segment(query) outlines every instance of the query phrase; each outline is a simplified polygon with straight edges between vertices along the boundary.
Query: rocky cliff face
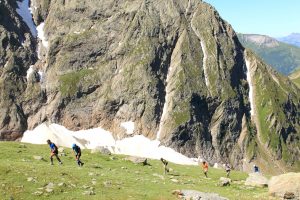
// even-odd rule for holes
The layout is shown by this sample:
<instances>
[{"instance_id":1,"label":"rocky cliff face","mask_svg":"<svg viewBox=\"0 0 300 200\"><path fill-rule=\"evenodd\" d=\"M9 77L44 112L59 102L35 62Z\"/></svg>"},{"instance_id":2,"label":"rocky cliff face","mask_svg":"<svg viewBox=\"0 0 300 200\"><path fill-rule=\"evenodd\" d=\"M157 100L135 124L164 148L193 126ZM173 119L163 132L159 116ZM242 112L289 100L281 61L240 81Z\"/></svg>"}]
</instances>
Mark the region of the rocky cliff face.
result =
<instances>
[{"instance_id":1,"label":"rocky cliff face","mask_svg":"<svg viewBox=\"0 0 300 200\"><path fill-rule=\"evenodd\" d=\"M299 89L273 71L251 53L245 52L231 26L224 22L211 6L198 0L157 0L153 1L141 0L127 1L65 0L32 1L34 21L44 32L43 41L35 45L29 30L14 10L16 6L6 0L0 4L1 9L11 9L12 16L9 20L17 24L12 28L6 27L1 15L1 28L14 39L15 43L9 40L6 44L15 45L10 51L20 63L12 65L16 71L6 72L10 57L5 54L3 42L1 48L1 95L7 96L7 100L1 98L1 110L7 110L0 122L2 131L31 129L45 121L55 122L74 130L101 126L113 132L116 138L126 137L126 130L120 127L120 122L133 121L135 125L134 134L142 134L152 139L158 139L163 143L186 155L196 157L200 156L211 162L224 162L229 161L238 168L242 168L244 162L259 158L260 144L268 151L267 158L276 159L286 158L285 163L295 164L299 157L299 93ZM29 46L25 48L19 37L26 35ZM12 139L12 134L2 133L2 139ZM32 72L26 80L26 71L32 63ZM3 83L9 80L15 83L9 85L12 89L7 89L8 85ZM260 94L266 94L269 90L273 92L265 96ZM16 109L11 109L11 105L15 105ZM33 51L38 48L38 55Z\"/></svg>"},{"instance_id":2,"label":"rocky cliff face","mask_svg":"<svg viewBox=\"0 0 300 200\"><path fill-rule=\"evenodd\" d=\"M26 72L30 65L34 63L36 59L34 52L35 47L35 43L29 29L16 12L17 3L14 1L1 1L0 6L0 81L0 108L1 112L0 119L0 131L1 129L0 139L15 139L21 136L23 132L27 129L27 117L23 109L23 96L28 84L29 85L32 80L26 80Z\"/></svg>"}]
</instances>

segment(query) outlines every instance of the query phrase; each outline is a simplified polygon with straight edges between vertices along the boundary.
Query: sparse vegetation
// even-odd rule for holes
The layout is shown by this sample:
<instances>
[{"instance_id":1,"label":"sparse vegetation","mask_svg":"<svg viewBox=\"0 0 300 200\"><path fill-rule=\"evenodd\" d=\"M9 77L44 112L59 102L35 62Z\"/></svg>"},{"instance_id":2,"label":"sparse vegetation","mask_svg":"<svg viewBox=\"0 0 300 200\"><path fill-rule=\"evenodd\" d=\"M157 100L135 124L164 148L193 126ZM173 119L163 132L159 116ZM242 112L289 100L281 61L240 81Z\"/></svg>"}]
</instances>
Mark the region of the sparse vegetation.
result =
<instances>
[{"instance_id":1,"label":"sparse vegetation","mask_svg":"<svg viewBox=\"0 0 300 200\"><path fill-rule=\"evenodd\" d=\"M92 74L94 71L95 70L86 69L82 69L82 70L75 72L73 72L60 76L60 92L61 92L63 96L71 96L75 94L77 92L78 88L78 84L83 80L85 76Z\"/></svg>"}]
</instances>

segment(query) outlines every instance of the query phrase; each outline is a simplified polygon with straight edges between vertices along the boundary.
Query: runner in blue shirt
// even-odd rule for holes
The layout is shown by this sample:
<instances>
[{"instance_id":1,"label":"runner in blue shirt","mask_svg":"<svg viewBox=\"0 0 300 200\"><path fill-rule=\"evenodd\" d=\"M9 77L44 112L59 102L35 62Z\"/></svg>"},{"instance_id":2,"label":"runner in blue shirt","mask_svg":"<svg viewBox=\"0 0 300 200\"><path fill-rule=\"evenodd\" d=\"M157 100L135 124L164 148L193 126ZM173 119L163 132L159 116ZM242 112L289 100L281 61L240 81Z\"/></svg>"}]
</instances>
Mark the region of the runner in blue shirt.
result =
<instances>
[{"instance_id":1,"label":"runner in blue shirt","mask_svg":"<svg viewBox=\"0 0 300 200\"><path fill-rule=\"evenodd\" d=\"M58 156L58 149L56 145L48 139L47 142L49 144L51 152L50 153L50 157L51 165L53 165L53 157L54 155L59 162L59 164L63 164L62 163L59 157Z\"/></svg>"},{"instance_id":2,"label":"runner in blue shirt","mask_svg":"<svg viewBox=\"0 0 300 200\"><path fill-rule=\"evenodd\" d=\"M73 151L75 155L75 156L78 166L83 166L84 165L83 161L82 163L80 159L81 155L81 150L79 146L75 144L73 144L72 147Z\"/></svg>"}]
</instances>

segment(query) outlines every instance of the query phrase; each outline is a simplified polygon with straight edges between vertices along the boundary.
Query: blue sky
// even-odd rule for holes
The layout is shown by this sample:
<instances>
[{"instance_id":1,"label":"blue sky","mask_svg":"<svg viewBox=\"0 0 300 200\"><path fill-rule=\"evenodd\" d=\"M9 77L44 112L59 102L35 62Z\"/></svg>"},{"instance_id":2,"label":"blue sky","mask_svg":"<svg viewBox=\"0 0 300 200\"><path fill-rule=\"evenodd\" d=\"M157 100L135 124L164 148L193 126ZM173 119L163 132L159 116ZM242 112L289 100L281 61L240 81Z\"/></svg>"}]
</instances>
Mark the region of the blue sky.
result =
<instances>
[{"instance_id":1,"label":"blue sky","mask_svg":"<svg viewBox=\"0 0 300 200\"><path fill-rule=\"evenodd\" d=\"M300 33L300 0L203 0L208 3L209 3L215 7L218 11L223 19L224 19L232 25L236 32L245 33L254 33L267 35L275 37L279 37L288 35L295 32Z\"/></svg>"}]
</instances>

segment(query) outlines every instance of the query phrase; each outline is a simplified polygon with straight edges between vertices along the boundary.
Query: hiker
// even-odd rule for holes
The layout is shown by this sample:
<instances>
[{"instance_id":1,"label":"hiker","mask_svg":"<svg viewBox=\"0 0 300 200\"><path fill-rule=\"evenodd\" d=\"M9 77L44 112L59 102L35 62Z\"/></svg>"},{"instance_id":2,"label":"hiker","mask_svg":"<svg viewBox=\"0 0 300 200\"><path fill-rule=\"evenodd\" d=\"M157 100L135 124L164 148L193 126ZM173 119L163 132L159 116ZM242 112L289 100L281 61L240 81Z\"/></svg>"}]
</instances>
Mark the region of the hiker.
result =
<instances>
[{"instance_id":1,"label":"hiker","mask_svg":"<svg viewBox=\"0 0 300 200\"><path fill-rule=\"evenodd\" d=\"M231 169L230 165L227 163L225 165L225 169L227 178L229 178L230 173Z\"/></svg>"},{"instance_id":2,"label":"hiker","mask_svg":"<svg viewBox=\"0 0 300 200\"><path fill-rule=\"evenodd\" d=\"M168 167L167 169L168 161L162 158L160 159L164 166L164 173L165 175L168 171L169 173L169 171Z\"/></svg>"},{"instance_id":3,"label":"hiker","mask_svg":"<svg viewBox=\"0 0 300 200\"><path fill-rule=\"evenodd\" d=\"M259 167L255 165L253 165L253 169L255 173L259 173Z\"/></svg>"},{"instance_id":4,"label":"hiker","mask_svg":"<svg viewBox=\"0 0 300 200\"><path fill-rule=\"evenodd\" d=\"M208 170L208 163L204 161L202 163L202 167L205 177L208 178L207 174Z\"/></svg>"},{"instance_id":5,"label":"hiker","mask_svg":"<svg viewBox=\"0 0 300 200\"><path fill-rule=\"evenodd\" d=\"M59 164L63 164L62 163L59 157L58 156L58 149L56 145L48 139L47 142L49 145L51 150L50 157L51 165L53 165L53 156L57 157L56 158L59 162Z\"/></svg>"},{"instance_id":6,"label":"hiker","mask_svg":"<svg viewBox=\"0 0 300 200\"><path fill-rule=\"evenodd\" d=\"M82 163L80 159L81 155L81 149L78 145L74 144L72 146L73 151L75 155L75 156L78 166L83 166L84 165L83 161Z\"/></svg>"}]
</instances>

